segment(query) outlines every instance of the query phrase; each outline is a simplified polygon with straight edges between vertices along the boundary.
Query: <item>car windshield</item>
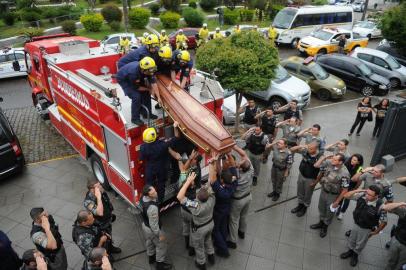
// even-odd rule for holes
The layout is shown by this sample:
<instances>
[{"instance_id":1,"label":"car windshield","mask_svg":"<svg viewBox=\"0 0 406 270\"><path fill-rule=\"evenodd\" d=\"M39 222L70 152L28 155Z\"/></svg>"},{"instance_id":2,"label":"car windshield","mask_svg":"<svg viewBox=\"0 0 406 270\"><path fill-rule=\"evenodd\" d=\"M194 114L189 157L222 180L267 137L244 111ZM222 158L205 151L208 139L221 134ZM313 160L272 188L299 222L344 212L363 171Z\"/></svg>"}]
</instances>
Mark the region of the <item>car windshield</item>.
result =
<instances>
[{"instance_id":1,"label":"car windshield","mask_svg":"<svg viewBox=\"0 0 406 270\"><path fill-rule=\"evenodd\" d=\"M273 21L272 26L277 28L284 29L288 29L290 26L298 10L290 8L285 8L277 13L277 14Z\"/></svg>"},{"instance_id":2,"label":"car windshield","mask_svg":"<svg viewBox=\"0 0 406 270\"><path fill-rule=\"evenodd\" d=\"M280 65L278 65L277 69L275 71L275 81L281 81L285 79L290 77L289 73Z\"/></svg>"},{"instance_id":3,"label":"car windshield","mask_svg":"<svg viewBox=\"0 0 406 270\"><path fill-rule=\"evenodd\" d=\"M389 54L385 59L385 60L389 65L391 68L392 69L397 69L401 68L401 65L397 62L398 61L391 56Z\"/></svg>"},{"instance_id":4,"label":"car windshield","mask_svg":"<svg viewBox=\"0 0 406 270\"><path fill-rule=\"evenodd\" d=\"M366 76L370 76L372 74L372 70L366 65L362 63L361 62L359 66L358 64L359 69L361 70L362 74Z\"/></svg>"},{"instance_id":5,"label":"car windshield","mask_svg":"<svg viewBox=\"0 0 406 270\"><path fill-rule=\"evenodd\" d=\"M309 64L308 67L317 79L322 80L324 80L328 78L329 77L329 73L327 73L319 64L312 62L314 63Z\"/></svg>"},{"instance_id":6,"label":"car windshield","mask_svg":"<svg viewBox=\"0 0 406 270\"><path fill-rule=\"evenodd\" d=\"M356 25L359 27L370 29L374 28L375 24L374 26L374 23L366 21L362 22L361 22Z\"/></svg>"},{"instance_id":7,"label":"car windshield","mask_svg":"<svg viewBox=\"0 0 406 270\"><path fill-rule=\"evenodd\" d=\"M316 31L311 34L311 36L312 36L319 39L326 41L330 39L333 35L332 33L322 30L318 31Z\"/></svg>"}]
</instances>

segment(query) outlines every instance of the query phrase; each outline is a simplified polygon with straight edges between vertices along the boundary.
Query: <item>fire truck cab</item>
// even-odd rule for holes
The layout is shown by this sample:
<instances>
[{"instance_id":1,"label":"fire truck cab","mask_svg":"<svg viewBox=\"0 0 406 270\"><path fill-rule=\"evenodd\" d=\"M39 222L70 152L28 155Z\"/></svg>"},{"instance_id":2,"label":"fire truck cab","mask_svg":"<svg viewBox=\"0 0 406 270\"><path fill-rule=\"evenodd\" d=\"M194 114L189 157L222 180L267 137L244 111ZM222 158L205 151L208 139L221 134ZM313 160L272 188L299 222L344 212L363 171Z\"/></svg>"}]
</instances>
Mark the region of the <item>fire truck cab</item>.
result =
<instances>
[{"instance_id":1,"label":"fire truck cab","mask_svg":"<svg viewBox=\"0 0 406 270\"><path fill-rule=\"evenodd\" d=\"M223 89L218 82L197 72L193 79L189 97L183 96L183 106L175 106L172 102L172 96L168 96L164 102L165 111L153 109L153 113L159 116L158 120L150 121L146 125L138 126L131 123L131 100L125 96L121 88L114 78L117 71L116 63L122 55L115 52L105 51L96 40L76 36L58 35L57 36L45 37L26 43L25 50L28 77L32 92L33 103L42 117L50 120L52 124L82 157L89 161L95 177L108 189L112 188L130 204L135 205L139 199L144 182L144 163L138 158L143 132L147 127L153 126L157 129L159 137L171 136L173 132L171 118L181 123L181 131L191 140L196 137L189 130L193 124L201 120L211 126L213 132L224 127L216 125L222 117ZM174 197L177 187L177 183L170 184L169 178L166 185L165 200ZM207 172L207 160L204 156L201 166L203 177ZM158 80L160 89L166 90L165 80ZM199 119L200 111L205 111L207 118ZM179 109L183 107L190 110L190 115ZM204 149L199 145L203 156L208 149ZM209 134L202 129L203 137ZM156 103L153 99L152 109Z\"/></svg>"}]
</instances>

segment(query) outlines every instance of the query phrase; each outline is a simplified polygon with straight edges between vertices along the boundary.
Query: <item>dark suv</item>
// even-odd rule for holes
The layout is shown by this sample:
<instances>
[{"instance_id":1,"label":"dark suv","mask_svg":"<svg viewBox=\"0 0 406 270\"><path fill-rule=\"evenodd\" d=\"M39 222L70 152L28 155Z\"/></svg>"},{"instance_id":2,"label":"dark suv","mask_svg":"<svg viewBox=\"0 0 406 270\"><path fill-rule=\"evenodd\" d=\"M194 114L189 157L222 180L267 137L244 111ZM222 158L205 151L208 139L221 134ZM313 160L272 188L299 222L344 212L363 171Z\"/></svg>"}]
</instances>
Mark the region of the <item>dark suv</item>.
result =
<instances>
[{"instance_id":1,"label":"dark suv","mask_svg":"<svg viewBox=\"0 0 406 270\"><path fill-rule=\"evenodd\" d=\"M375 73L366 65L361 60L341 54L329 54L327 55L319 55L314 59L330 73L342 79L345 83L347 87L353 90L361 92L364 96L377 95L386 95L391 88L389 80Z\"/></svg>"},{"instance_id":2,"label":"dark suv","mask_svg":"<svg viewBox=\"0 0 406 270\"><path fill-rule=\"evenodd\" d=\"M25 161L19 141L2 109L0 107L0 180L12 174L21 172L25 164ZM0 98L0 102L4 99Z\"/></svg>"}]
</instances>

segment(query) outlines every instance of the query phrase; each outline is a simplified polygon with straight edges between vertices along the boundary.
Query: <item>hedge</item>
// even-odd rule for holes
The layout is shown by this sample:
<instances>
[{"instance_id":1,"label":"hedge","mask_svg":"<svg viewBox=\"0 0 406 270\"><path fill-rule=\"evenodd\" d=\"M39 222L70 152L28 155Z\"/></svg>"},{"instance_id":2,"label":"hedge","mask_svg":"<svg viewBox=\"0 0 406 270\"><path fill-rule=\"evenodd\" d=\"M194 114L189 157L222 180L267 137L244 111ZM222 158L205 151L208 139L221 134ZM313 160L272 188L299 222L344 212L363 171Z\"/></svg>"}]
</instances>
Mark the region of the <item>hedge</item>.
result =
<instances>
[{"instance_id":1,"label":"hedge","mask_svg":"<svg viewBox=\"0 0 406 270\"><path fill-rule=\"evenodd\" d=\"M68 33L72 35L76 35L76 26L75 21L71 20L67 20L61 23L63 24L61 25L64 32Z\"/></svg>"},{"instance_id":2,"label":"hedge","mask_svg":"<svg viewBox=\"0 0 406 270\"><path fill-rule=\"evenodd\" d=\"M241 9L240 11L241 21L249 21L249 22L253 21L254 16L255 14L255 10L245 9Z\"/></svg>"},{"instance_id":3,"label":"hedge","mask_svg":"<svg viewBox=\"0 0 406 270\"><path fill-rule=\"evenodd\" d=\"M178 28L179 18L180 20L180 15L177 13L172 12L168 11L170 12L166 12L160 15L160 17L159 17L164 28Z\"/></svg>"},{"instance_id":4,"label":"hedge","mask_svg":"<svg viewBox=\"0 0 406 270\"><path fill-rule=\"evenodd\" d=\"M150 16L151 16L151 12L149 9L143 8L134 8L130 11L129 16L129 24L134 28L143 29L148 24Z\"/></svg>"},{"instance_id":5,"label":"hedge","mask_svg":"<svg viewBox=\"0 0 406 270\"><path fill-rule=\"evenodd\" d=\"M189 2L188 6L195 9L197 8L197 4L196 1L192 0L190 1Z\"/></svg>"},{"instance_id":6,"label":"hedge","mask_svg":"<svg viewBox=\"0 0 406 270\"><path fill-rule=\"evenodd\" d=\"M123 14L121 10L115 5L106 5L106 6L102 8L101 13L106 21L109 23L113 22L114 21L121 22L121 21Z\"/></svg>"},{"instance_id":7,"label":"hedge","mask_svg":"<svg viewBox=\"0 0 406 270\"><path fill-rule=\"evenodd\" d=\"M18 32L22 35L24 35L30 38L37 36L42 36L44 33L44 29L40 28L23 28Z\"/></svg>"},{"instance_id":8,"label":"hedge","mask_svg":"<svg viewBox=\"0 0 406 270\"><path fill-rule=\"evenodd\" d=\"M3 15L3 19L4 23L8 26L10 26L14 25L15 21L15 15L16 17L15 13L8 12Z\"/></svg>"},{"instance_id":9,"label":"hedge","mask_svg":"<svg viewBox=\"0 0 406 270\"><path fill-rule=\"evenodd\" d=\"M185 8L184 7L182 14L184 19L188 26L193 27L201 27L203 23L204 19L204 15L199 11L196 9L189 7Z\"/></svg>"},{"instance_id":10,"label":"hedge","mask_svg":"<svg viewBox=\"0 0 406 270\"><path fill-rule=\"evenodd\" d=\"M224 23L230 25L234 25L238 22L239 16L239 11L237 10L231 10L227 8L224 11Z\"/></svg>"},{"instance_id":11,"label":"hedge","mask_svg":"<svg viewBox=\"0 0 406 270\"><path fill-rule=\"evenodd\" d=\"M97 13L88 13L90 14L85 14L80 17L80 21L85 29L88 31L93 32L97 32L101 29L104 19L102 15Z\"/></svg>"},{"instance_id":12,"label":"hedge","mask_svg":"<svg viewBox=\"0 0 406 270\"><path fill-rule=\"evenodd\" d=\"M200 7L204 10L209 11L213 10L213 8L217 6L217 0L200 0L199 3Z\"/></svg>"},{"instance_id":13,"label":"hedge","mask_svg":"<svg viewBox=\"0 0 406 270\"><path fill-rule=\"evenodd\" d=\"M112 31L116 31L116 32L120 30L121 28L121 23L117 21L111 21L113 22L109 23L109 25Z\"/></svg>"},{"instance_id":14,"label":"hedge","mask_svg":"<svg viewBox=\"0 0 406 270\"><path fill-rule=\"evenodd\" d=\"M157 15L159 13L160 5L157 3L151 3L153 4L149 5L149 9L150 9L152 14Z\"/></svg>"}]
</instances>

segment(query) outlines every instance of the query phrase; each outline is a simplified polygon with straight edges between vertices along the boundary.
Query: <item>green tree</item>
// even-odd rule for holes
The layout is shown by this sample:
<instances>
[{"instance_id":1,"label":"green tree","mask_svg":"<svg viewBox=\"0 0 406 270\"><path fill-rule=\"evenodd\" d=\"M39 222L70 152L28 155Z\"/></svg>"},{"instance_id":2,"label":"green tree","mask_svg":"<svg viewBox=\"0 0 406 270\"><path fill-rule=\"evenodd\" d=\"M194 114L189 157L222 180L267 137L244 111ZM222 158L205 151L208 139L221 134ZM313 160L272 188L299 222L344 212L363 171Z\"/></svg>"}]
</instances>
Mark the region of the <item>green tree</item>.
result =
<instances>
[{"instance_id":1,"label":"green tree","mask_svg":"<svg viewBox=\"0 0 406 270\"><path fill-rule=\"evenodd\" d=\"M380 23L383 36L387 39L395 42L397 47L403 55L406 55L406 38L405 40L406 32L406 19L405 21L406 13L406 4L405 2L400 5L392 8L384 12Z\"/></svg>"},{"instance_id":2,"label":"green tree","mask_svg":"<svg viewBox=\"0 0 406 270\"><path fill-rule=\"evenodd\" d=\"M213 40L197 50L196 57L196 62L197 68L206 72L211 73L217 70L218 79L222 86L226 89L234 90L236 94L236 122L235 126L237 131L239 126L239 114L237 113L240 108L243 94L268 88L271 81L275 75L274 71L279 62L279 57L277 49L273 46L258 33L253 31L244 31L239 34L234 34L227 38Z\"/></svg>"}]
</instances>

